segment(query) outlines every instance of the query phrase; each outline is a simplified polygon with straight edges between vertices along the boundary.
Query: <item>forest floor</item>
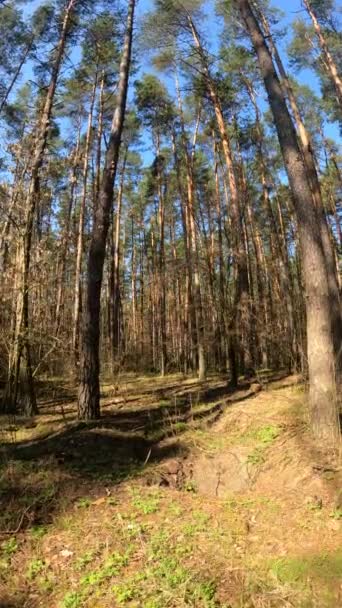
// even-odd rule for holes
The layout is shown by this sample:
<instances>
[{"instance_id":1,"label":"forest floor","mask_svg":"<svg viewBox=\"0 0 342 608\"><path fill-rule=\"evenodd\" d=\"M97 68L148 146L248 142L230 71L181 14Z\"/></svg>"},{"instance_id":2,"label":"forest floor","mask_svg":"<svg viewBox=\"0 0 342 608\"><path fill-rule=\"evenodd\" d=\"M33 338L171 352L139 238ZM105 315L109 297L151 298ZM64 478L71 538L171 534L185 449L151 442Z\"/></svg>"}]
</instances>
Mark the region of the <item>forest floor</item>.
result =
<instances>
[{"instance_id":1,"label":"forest floor","mask_svg":"<svg viewBox=\"0 0 342 608\"><path fill-rule=\"evenodd\" d=\"M2 448L0 511L0 608L112 608L124 606L132 608L277 608L282 607L329 608L342 606L342 519L341 468L336 455L314 445L306 421L306 392L298 377L264 373L257 383L242 385L237 392L228 391L225 377L213 376L204 384L176 375L165 378L122 376L118 386L103 385L102 420L86 424L77 422L74 396L68 387L46 385L40 400L40 415L31 420L3 417L0 421Z\"/></svg>"}]
</instances>

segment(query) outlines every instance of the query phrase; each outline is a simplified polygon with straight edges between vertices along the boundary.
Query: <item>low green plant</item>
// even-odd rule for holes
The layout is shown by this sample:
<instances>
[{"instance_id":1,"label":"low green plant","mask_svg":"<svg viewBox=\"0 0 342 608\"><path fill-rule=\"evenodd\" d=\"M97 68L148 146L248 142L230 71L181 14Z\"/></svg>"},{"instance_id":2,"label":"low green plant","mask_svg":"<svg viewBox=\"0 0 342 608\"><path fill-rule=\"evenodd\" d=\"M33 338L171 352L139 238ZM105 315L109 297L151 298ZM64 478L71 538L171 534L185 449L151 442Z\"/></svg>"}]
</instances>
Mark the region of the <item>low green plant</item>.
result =
<instances>
[{"instance_id":1,"label":"low green plant","mask_svg":"<svg viewBox=\"0 0 342 608\"><path fill-rule=\"evenodd\" d=\"M135 522L133 521L126 526L125 530L125 534L131 539L137 538L142 536L146 531L146 526L142 523Z\"/></svg>"},{"instance_id":2,"label":"low green plant","mask_svg":"<svg viewBox=\"0 0 342 608\"><path fill-rule=\"evenodd\" d=\"M116 600L119 605L124 604L128 601L132 601L134 599L135 595L135 587L123 584L121 585L117 585L112 587L112 590L115 596Z\"/></svg>"},{"instance_id":3,"label":"low green plant","mask_svg":"<svg viewBox=\"0 0 342 608\"><path fill-rule=\"evenodd\" d=\"M50 593L54 590L55 586L55 581L52 577L48 577L42 576L38 578L36 583L39 590L45 594Z\"/></svg>"},{"instance_id":4,"label":"low green plant","mask_svg":"<svg viewBox=\"0 0 342 608\"><path fill-rule=\"evenodd\" d=\"M7 540L2 542L1 546L0 557L0 577L5 576L7 577L7 572L11 565L12 557L18 549L18 545L17 541L15 537L11 537Z\"/></svg>"},{"instance_id":5,"label":"low green plant","mask_svg":"<svg viewBox=\"0 0 342 608\"><path fill-rule=\"evenodd\" d=\"M88 498L81 498L77 501L76 506L76 507L82 509L86 509L90 507L91 505L91 500Z\"/></svg>"},{"instance_id":6,"label":"low green plant","mask_svg":"<svg viewBox=\"0 0 342 608\"><path fill-rule=\"evenodd\" d=\"M279 426L273 425L268 425L258 429L256 433L256 439L262 443L265 444L270 444L280 435L281 429Z\"/></svg>"},{"instance_id":7,"label":"low green plant","mask_svg":"<svg viewBox=\"0 0 342 608\"><path fill-rule=\"evenodd\" d=\"M225 499L225 506L228 511L230 511L243 514L245 510L249 510L254 509L261 506L264 512L266 508L270 512L274 513L279 511L279 504L273 500L268 497L262 496L248 497L238 496Z\"/></svg>"},{"instance_id":8,"label":"low green plant","mask_svg":"<svg viewBox=\"0 0 342 608\"><path fill-rule=\"evenodd\" d=\"M143 497L137 492L133 490L132 493L133 496L132 501L133 506L140 511L145 515L154 513L158 511L160 502L158 497L149 495Z\"/></svg>"},{"instance_id":9,"label":"low green plant","mask_svg":"<svg viewBox=\"0 0 342 608\"><path fill-rule=\"evenodd\" d=\"M168 510L170 514L176 516L174 517L178 517L182 514L182 510L181 506L174 502L171 502L168 506Z\"/></svg>"},{"instance_id":10,"label":"low green plant","mask_svg":"<svg viewBox=\"0 0 342 608\"><path fill-rule=\"evenodd\" d=\"M252 442L257 443L257 447L265 448L273 443L280 435L282 430L280 426L276 425L267 425L262 427L250 429L243 433L243 435L239 437L239 441L245 441L248 443Z\"/></svg>"},{"instance_id":11,"label":"low green plant","mask_svg":"<svg viewBox=\"0 0 342 608\"><path fill-rule=\"evenodd\" d=\"M214 581L207 581L198 583L193 587L188 594L189 599L192 601L193 605L197 605L198 601L201 601L203 606L206 608L214 608L220 605L215 601L216 589L216 585Z\"/></svg>"},{"instance_id":12,"label":"low green plant","mask_svg":"<svg viewBox=\"0 0 342 608\"><path fill-rule=\"evenodd\" d=\"M147 567L127 580L111 587L118 605L124 605L132 601L145 608L164 608L172 600L172 605L189 606L195 606L199 608L214 608L220 605L215 600L216 586L213 581L200 581L182 564L176 558L163 555L155 565Z\"/></svg>"},{"instance_id":13,"label":"low green plant","mask_svg":"<svg viewBox=\"0 0 342 608\"><path fill-rule=\"evenodd\" d=\"M336 508L330 513L330 517L331 517L336 520L338 520L342 519L342 508Z\"/></svg>"},{"instance_id":14,"label":"low green plant","mask_svg":"<svg viewBox=\"0 0 342 608\"><path fill-rule=\"evenodd\" d=\"M315 555L310 557L304 556L305 557L282 558L275 560L270 564L270 572L282 583L286 583L305 582L307 579L316 578L324 580L330 580L335 579L340 580L342 577L342 549L332 553Z\"/></svg>"},{"instance_id":15,"label":"low green plant","mask_svg":"<svg viewBox=\"0 0 342 608\"><path fill-rule=\"evenodd\" d=\"M187 423L180 421L173 424L172 425L172 432L176 434L179 434L183 432L187 429Z\"/></svg>"},{"instance_id":16,"label":"low green plant","mask_svg":"<svg viewBox=\"0 0 342 608\"><path fill-rule=\"evenodd\" d=\"M187 480L184 485L184 487L183 487L185 491L191 493L195 493L197 492L197 488L195 482L191 480Z\"/></svg>"},{"instance_id":17,"label":"low green plant","mask_svg":"<svg viewBox=\"0 0 342 608\"><path fill-rule=\"evenodd\" d=\"M210 517L206 514L200 511L194 511L192 514L192 520L184 525L183 530L185 535L189 536L193 536L199 533L204 532L208 529L208 522L210 521Z\"/></svg>"},{"instance_id":18,"label":"low green plant","mask_svg":"<svg viewBox=\"0 0 342 608\"><path fill-rule=\"evenodd\" d=\"M75 565L75 569L76 571L80 571L82 570L89 564L93 561L95 554L93 551L88 551L81 556L77 558Z\"/></svg>"},{"instance_id":19,"label":"low green plant","mask_svg":"<svg viewBox=\"0 0 342 608\"><path fill-rule=\"evenodd\" d=\"M39 559L33 559L29 564L26 575L29 580L33 580L43 571L45 567L45 563L43 560Z\"/></svg>"},{"instance_id":20,"label":"low green plant","mask_svg":"<svg viewBox=\"0 0 342 608\"><path fill-rule=\"evenodd\" d=\"M39 525L38 526L34 526L30 529L30 533L31 537L35 539L39 539L43 537L47 534L48 530L47 526Z\"/></svg>"},{"instance_id":21,"label":"low green plant","mask_svg":"<svg viewBox=\"0 0 342 608\"><path fill-rule=\"evenodd\" d=\"M187 582L189 578L189 573L178 561L171 557L164 557L159 563L153 570L153 575L157 578L163 579L171 589L176 587Z\"/></svg>"},{"instance_id":22,"label":"low green plant","mask_svg":"<svg viewBox=\"0 0 342 608\"><path fill-rule=\"evenodd\" d=\"M248 463L254 465L259 465L264 463L266 459L265 456L264 452L264 448L258 447L257 447L248 455L247 460Z\"/></svg>"},{"instance_id":23,"label":"low green plant","mask_svg":"<svg viewBox=\"0 0 342 608\"><path fill-rule=\"evenodd\" d=\"M13 555L17 550L18 548L18 544L16 539L13 535L13 537L11 537L7 540L1 543L1 551L3 555L9 557Z\"/></svg>"},{"instance_id":24,"label":"low green plant","mask_svg":"<svg viewBox=\"0 0 342 608\"><path fill-rule=\"evenodd\" d=\"M113 553L105 562L103 566L93 571L88 573L81 578L80 584L82 587L95 586L100 585L103 581L107 579L118 575L123 567L125 567L129 562L128 552L124 556L119 553Z\"/></svg>"},{"instance_id":25,"label":"low green plant","mask_svg":"<svg viewBox=\"0 0 342 608\"><path fill-rule=\"evenodd\" d=\"M78 592L68 592L64 597L60 605L60 608L79 608L83 605L84 595Z\"/></svg>"}]
</instances>

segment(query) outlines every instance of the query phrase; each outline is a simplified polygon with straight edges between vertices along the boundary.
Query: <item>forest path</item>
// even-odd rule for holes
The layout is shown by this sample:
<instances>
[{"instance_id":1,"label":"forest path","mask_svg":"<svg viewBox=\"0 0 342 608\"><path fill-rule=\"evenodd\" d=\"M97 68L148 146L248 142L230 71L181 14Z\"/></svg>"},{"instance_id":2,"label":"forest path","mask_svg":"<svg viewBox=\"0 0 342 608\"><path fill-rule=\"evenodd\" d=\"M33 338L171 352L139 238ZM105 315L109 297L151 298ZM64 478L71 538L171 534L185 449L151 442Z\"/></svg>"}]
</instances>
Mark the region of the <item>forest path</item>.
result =
<instances>
[{"instance_id":1,"label":"forest path","mask_svg":"<svg viewBox=\"0 0 342 608\"><path fill-rule=\"evenodd\" d=\"M3 453L1 484L1 519L0 607L98 608L127 606L133 608L250 608L307 607L334 608L342 604L341 497L341 469L334 454L314 446L306 421L306 394L297 377L281 374L259 377L257 382L243 385L236 393L228 391L225 378L215 376L203 384L176 376L164 378L121 378L120 389L109 384L103 387L103 416L100 422L82 425L75 420L75 405L68 394L61 400L41 400L41 414L33 421L2 419Z\"/></svg>"}]
</instances>

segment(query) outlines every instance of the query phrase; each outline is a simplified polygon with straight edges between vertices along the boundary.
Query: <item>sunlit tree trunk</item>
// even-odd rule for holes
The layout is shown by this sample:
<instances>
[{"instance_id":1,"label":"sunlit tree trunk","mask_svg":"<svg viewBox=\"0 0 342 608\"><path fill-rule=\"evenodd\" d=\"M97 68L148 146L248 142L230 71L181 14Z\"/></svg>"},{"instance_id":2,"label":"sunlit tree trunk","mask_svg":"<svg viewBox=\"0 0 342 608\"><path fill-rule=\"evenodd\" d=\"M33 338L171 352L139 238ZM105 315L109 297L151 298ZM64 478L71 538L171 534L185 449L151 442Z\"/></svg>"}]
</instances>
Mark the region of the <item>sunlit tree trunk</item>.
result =
<instances>
[{"instance_id":1,"label":"sunlit tree trunk","mask_svg":"<svg viewBox=\"0 0 342 608\"><path fill-rule=\"evenodd\" d=\"M49 83L35 135L29 172L29 182L26 199L21 239L21 250L19 262L20 286L17 302L16 319L13 348L10 358L9 376L4 398L6 409L15 409L18 397L18 391L20 387L22 406L28 415L34 414L37 410L32 370L32 365L30 345L29 300L29 288L31 253L35 213L39 202L40 190L40 176L49 132L51 115L58 79L63 58L72 16L77 0L69 0L62 16L62 25L59 41L56 49Z\"/></svg>"},{"instance_id":2,"label":"sunlit tree trunk","mask_svg":"<svg viewBox=\"0 0 342 608\"><path fill-rule=\"evenodd\" d=\"M101 172L102 148L103 126L104 104L104 92L105 74L106 73L102 72L100 83L99 92L99 101L98 120L97 131L96 154L96 164L94 186L94 207L93 212L95 216L99 197L100 190Z\"/></svg>"},{"instance_id":3,"label":"sunlit tree trunk","mask_svg":"<svg viewBox=\"0 0 342 608\"><path fill-rule=\"evenodd\" d=\"M342 394L332 331L332 308L337 304L331 298L321 234L321 216L313 205L310 183L300 149L298 144L294 127L284 99L283 92L273 64L273 60L260 27L254 15L248 0L236 0L256 53L276 126L280 145L293 196L297 217L306 295L306 302L308 357L310 388L311 420L313 430L316 436L327 441L331 444L335 444L339 434L337 400ZM341 345L342 337L339 327L334 327L338 335Z\"/></svg>"},{"instance_id":4,"label":"sunlit tree trunk","mask_svg":"<svg viewBox=\"0 0 342 608\"><path fill-rule=\"evenodd\" d=\"M178 105L181 127L181 136L182 146L185 158L186 174L186 215L188 219L188 230L187 234L189 249L189 263L191 267L189 278L191 275L192 281L192 293L193 315L195 323L197 351L198 375L200 381L204 380L206 376L206 360L204 338L204 322L202 305L201 282L201 276L199 268L199 257L198 234L195 215L195 189L193 171L193 160L190 153L185 131L182 102L178 81L176 77L176 85ZM197 135L197 126L194 136L193 149L195 147Z\"/></svg>"},{"instance_id":5,"label":"sunlit tree trunk","mask_svg":"<svg viewBox=\"0 0 342 608\"><path fill-rule=\"evenodd\" d=\"M100 301L107 236L110 222L110 211L113 200L114 183L116 174L125 115L131 58L135 0L130 0L129 4L126 31L120 69L116 108L114 113L102 177L101 189L92 232L88 261L87 288L84 310L80 370L80 380L78 400L78 417L84 419L91 419L100 417L100 382L99 375L100 371L99 352L100 330Z\"/></svg>"},{"instance_id":6,"label":"sunlit tree trunk","mask_svg":"<svg viewBox=\"0 0 342 608\"><path fill-rule=\"evenodd\" d=\"M75 149L73 153L72 167L71 168L69 181L70 185L70 191L66 213L63 234L61 244L61 249L57 280L57 291L55 317L55 328L54 332L56 337L58 335L60 327L63 301L64 277L70 233L70 223L72 210L75 202L75 192L77 184L77 169L79 161L80 133L79 131Z\"/></svg>"},{"instance_id":7,"label":"sunlit tree trunk","mask_svg":"<svg viewBox=\"0 0 342 608\"><path fill-rule=\"evenodd\" d=\"M110 293L110 319L111 353L113 369L116 362L117 363L120 356L122 334L121 336L122 322L120 313L121 309L120 271L120 254L121 256L120 246L121 216L126 163L127 157L127 150L126 148L121 170L120 182L118 190L116 212L114 217L113 234L113 247L111 252L109 285Z\"/></svg>"},{"instance_id":8,"label":"sunlit tree trunk","mask_svg":"<svg viewBox=\"0 0 342 608\"><path fill-rule=\"evenodd\" d=\"M89 158L93 127L93 116L97 85L97 73L95 77L91 96L87 127L83 160L82 191L79 211L78 234L76 258L74 299L73 326L73 340L72 342L76 367L79 365L79 325L81 309L81 298L82 290L81 281L82 265L84 250L84 225L85 221L88 181Z\"/></svg>"},{"instance_id":9,"label":"sunlit tree trunk","mask_svg":"<svg viewBox=\"0 0 342 608\"><path fill-rule=\"evenodd\" d=\"M291 84L272 36L268 22L259 7L256 13L260 15L261 22L268 41L269 47L279 71L284 96L288 99L294 118L298 133L300 145L312 194L313 204L316 205L317 213L321 216L319 224L327 269L327 273L331 295L333 321L332 322L334 327L338 327L341 322L340 303L340 286L338 278L338 271L336 263L336 253L333 240L332 241L324 207L319 179L314 156L312 141L303 121ZM310 6L309 2L305 0L306 8L311 10L313 19L315 19L315 16ZM335 351L337 352L341 349L341 344L335 344ZM333 330L335 337L339 330ZM341 88L342 93L342 83L340 80ZM317 26L319 26L316 18Z\"/></svg>"},{"instance_id":10,"label":"sunlit tree trunk","mask_svg":"<svg viewBox=\"0 0 342 608\"><path fill-rule=\"evenodd\" d=\"M314 10L309 0L303 0L304 4L309 15L313 23L314 28L325 60L325 63L328 69L330 77L334 85L336 91L337 97L339 104L342 109L342 81L338 73L337 67L335 63L331 54Z\"/></svg>"},{"instance_id":11,"label":"sunlit tree trunk","mask_svg":"<svg viewBox=\"0 0 342 608\"><path fill-rule=\"evenodd\" d=\"M239 345L244 341L245 347L243 351L244 359L241 363L242 371L252 372L252 360L250 351L247 345L249 343L250 331L248 274L246 252L243 241L243 223L239 200L239 196L232 151L226 128L221 105L208 65L206 56L201 43L198 33L190 16L188 16L189 26L200 57L210 98L214 109L217 124L221 139L222 147L227 169L230 198L230 209L233 227L235 235L234 251L237 273L236 272L235 310L230 329L231 384L236 386L238 379L238 366L236 353Z\"/></svg>"},{"instance_id":12,"label":"sunlit tree trunk","mask_svg":"<svg viewBox=\"0 0 342 608\"><path fill-rule=\"evenodd\" d=\"M165 241L165 179L163 163L160 147L160 136L158 132L156 139L156 175L158 202L158 214L159 242L158 269L158 305L160 320L159 335L160 357L160 365L159 365L161 376L165 376L167 361L167 347L166 324L166 296Z\"/></svg>"}]
</instances>

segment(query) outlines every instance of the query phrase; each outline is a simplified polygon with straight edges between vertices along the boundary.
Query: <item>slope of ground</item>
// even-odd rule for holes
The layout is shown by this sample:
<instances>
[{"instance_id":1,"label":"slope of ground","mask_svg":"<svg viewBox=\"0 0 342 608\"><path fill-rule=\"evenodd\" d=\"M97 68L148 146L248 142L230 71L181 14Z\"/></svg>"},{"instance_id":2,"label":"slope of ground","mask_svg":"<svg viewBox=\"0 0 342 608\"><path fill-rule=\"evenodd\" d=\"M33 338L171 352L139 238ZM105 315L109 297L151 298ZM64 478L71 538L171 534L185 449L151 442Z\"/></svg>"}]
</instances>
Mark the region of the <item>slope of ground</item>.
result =
<instances>
[{"instance_id":1,"label":"slope of ground","mask_svg":"<svg viewBox=\"0 0 342 608\"><path fill-rule=\"evenodd\" d=\"M2 427L0 608L113 608L123 606L134 608L274 608L278 607L331 608L342 605L341 495L341 472L335 455L313 445L306 423L305 393L297 378L278 375L234 392L227 391L225 379L213 376L205 385L176 376L165 379L126 377L119 387L104 386L104 415L100 423L80 424L75 420L75 407L69 394L41 404L41 414L33 421L3 418Z\"/></svg>"}]
</instances>

